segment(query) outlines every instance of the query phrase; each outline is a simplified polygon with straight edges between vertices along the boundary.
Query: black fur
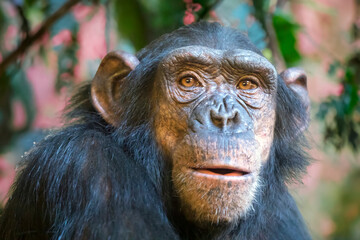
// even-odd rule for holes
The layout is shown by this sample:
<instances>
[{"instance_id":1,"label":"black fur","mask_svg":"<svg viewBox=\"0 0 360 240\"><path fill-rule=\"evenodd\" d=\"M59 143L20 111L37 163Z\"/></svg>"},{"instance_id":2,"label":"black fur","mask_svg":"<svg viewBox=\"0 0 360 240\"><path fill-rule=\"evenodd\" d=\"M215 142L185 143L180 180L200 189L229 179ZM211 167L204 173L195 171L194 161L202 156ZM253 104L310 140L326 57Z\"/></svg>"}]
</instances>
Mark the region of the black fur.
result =
<instances>
[{"instance_id":1,"label":"black fur","mask_svg":"<svg viewBox=\"0 0 360 240\"><path fill-rule=\"evenodd\" d=\"M221 49L245 48L261 54L241 33L218 25L203 22L182 28L160 38L138 53L140 64L129 76L129 81L124 82L121 104L127 108L122 114L120 126L117 130L105 123L91 105L89 84L83 86L73 98L67 115L70 122L64 128L54 132L36 146L25 158L22 169L14 186L12 195L0 219L0 239L310 239L309 235L294 201L288 192L286 183L298 180L305 171L308 161L302 150L305 141L299 128L306 120L306 110L297 95L287 87L282 79L278 77L277 110L275 137L268 162L262 169L263 186L258 193L254 209L246 218L227 226L213 226L208 229L201 229L189 223L179 215L171 200L171 182L169 178L169 170L165 165L166 161L159 151L154 140L152 107L157 101L151 97L154 76L158 63L171 49L191 45L201 45Z\"/></svg>"}]
</instances>

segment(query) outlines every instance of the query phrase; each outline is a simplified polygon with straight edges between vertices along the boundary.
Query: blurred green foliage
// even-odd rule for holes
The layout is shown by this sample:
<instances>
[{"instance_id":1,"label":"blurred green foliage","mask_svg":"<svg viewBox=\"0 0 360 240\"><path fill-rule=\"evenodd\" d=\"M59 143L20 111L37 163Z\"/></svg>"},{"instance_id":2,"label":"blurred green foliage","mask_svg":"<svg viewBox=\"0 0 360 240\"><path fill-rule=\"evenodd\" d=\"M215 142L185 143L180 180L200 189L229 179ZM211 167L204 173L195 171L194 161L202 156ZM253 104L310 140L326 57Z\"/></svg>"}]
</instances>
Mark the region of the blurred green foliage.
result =
<instances>
[{"instance_id":1,"label":"blurred green foliage","mask_svg":"<svg viewBox=\"0 0 360 240\"><path fill-rule=\"evenodd\" d=\"M334 240L353 239L360 239L360 169L355 169L347 178L344 182L340 189L341 189L335 201L335 204L331 211L332 218L335 224L335 230L330 239Z\"/></svg>"},{"instance_id":2,"label":"blurred green foliage","mask_svg":"<svg viewBox=\"0 0 360 240\"><path fill-rule=\"evenodd\" d=\"M355 52L347 61L343 66L338 62L334 62L329 69L329 75L334 75L339 71L344 73L340 80L340 83L343 89L339 96L329 96L324 102L320 104L317 116L319 119L323 121L324 127L324 135L323 135L325 143L333 145L338 151L347 146L350 146L353 151L356 152L360 150L360 102L359 98L360 88L360 52Z\"/></svg>"},{"instance_id":3,"label":"blurred green foliage","mask_svg":"<svg viewBox=\"0 0 360 240\"><path fill-rule=\"evenodd\" d=\"M10 76L12 76L11 81L10 79L10 84L12 92L12 101L17 101L17 100L21 102L24 108L26 117L27 117L26 123L24 127L21 131L23 131L29 129L35 117L36 113L36 109L34 105L33 98L32 90L30 85L28 81L27 80L26 75L23 69L19 69L15 66L14 65L9 67L8 71Z\"/></svg>"},{"instance_id":4,"label":"blurred green foliage","mask_svg":"<svg viewBox=\"0 0 360 240\"><path fill-rule=\"evenodd\" d=\"M258 48L262 50L266 48L267 45L266 40L266 33L264 28L259 21L255 18L254 18L250 21L249 22L249 18L253 17L255 13L256 10L255 10L254 6L250 5L247 3L240 3L234 10L232 14L232 15L235 19L239 21L238 27L237 28L241 31L247 33L247 34L250 39Z\"/></svg>"},{"instance_id":5,"label":"blurred green foliage","mask_svg":"<svg viewBox=\"0 0 360 240\"><path fill-rule=\"evenodd\" d=\"M117 23L118 29L122 36L129 39L133 44L136 49L139 49L145 45L147 41L146 34L146 23L141 12L142 10L139 5L138 1L128 0L120 0L118 1L114 1L114 11L117 13L114 16Z\"/></svg>"},{"instance_id":6,"label":"blurred green foliage","mask_svg":"<svg viewBox=\"0 0 360 240\"><path fill-rule=\"evenodd\" d=\"M299 29L299 26L290 15L283 12L283 11L278 10L273 13L272 19L278 42L281 53L284 58L286 65L289 67L293 66L300 61L301 57L296 47L296 34Z\"/></svg>"}]
</instances>

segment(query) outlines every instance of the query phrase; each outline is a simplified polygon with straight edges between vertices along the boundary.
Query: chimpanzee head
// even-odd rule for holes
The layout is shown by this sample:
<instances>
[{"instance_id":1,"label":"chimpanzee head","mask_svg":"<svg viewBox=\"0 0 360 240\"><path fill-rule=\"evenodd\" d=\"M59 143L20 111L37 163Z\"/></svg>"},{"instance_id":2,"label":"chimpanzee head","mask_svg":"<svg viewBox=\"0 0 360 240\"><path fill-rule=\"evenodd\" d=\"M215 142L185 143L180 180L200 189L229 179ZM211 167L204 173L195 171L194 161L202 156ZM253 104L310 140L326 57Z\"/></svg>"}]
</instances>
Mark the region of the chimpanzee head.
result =
<instances>
[{"instance_id":1,"label":"chimpanzee head","mask_svg":"<svg viewBox=\"0 0 360 240\"><path fill-rule=\"evenodd\" d=\"M145 123L150 123L156 141L171 172L173 196L179 203L180 211L187 220L196 223L221 223L234 222L247 214L253 205L257 191L264 181L261 171L268 162L273 150L273 143L285 133L282 129L285 123L279 115L287 112L282 103L289 93L307 109L306 77L300 69L289 69L279 75L275 68L244 35L233 29L204 22L181 28L155 41L138 53L137 57L123 52L111 52L104 58L92 83L92 97L93 105L108 123L115 127L130 126L135 127ZM301 116L293 121L299 123L292 133L297 134L306 126Z\"/></svg>"}]
</instances>

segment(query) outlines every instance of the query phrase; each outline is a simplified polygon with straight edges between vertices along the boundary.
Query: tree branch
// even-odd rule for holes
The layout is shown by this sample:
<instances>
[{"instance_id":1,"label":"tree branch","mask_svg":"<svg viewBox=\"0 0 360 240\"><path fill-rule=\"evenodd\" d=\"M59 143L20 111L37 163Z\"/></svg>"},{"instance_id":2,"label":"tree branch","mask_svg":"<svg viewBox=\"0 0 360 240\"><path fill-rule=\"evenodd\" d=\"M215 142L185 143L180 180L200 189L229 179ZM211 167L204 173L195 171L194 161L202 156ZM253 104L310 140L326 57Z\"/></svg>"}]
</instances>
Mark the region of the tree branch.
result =
<instances>
[{"instance_id":1,"label":"tree branch","mask_svg":"<svg viewBox=\"0 0 360 240\"><path fill-rule=\"evenodd\" d=\"M285 70L286 68L286 64L284 59L279 48L279 45L274 27L273 28L273 24L271 16L268 13L267 16L265 18L265 23L268 35L269 43L269 47L273 55L274 64L280 72Z\"/></svg>"},{"instance_id":2,"label":"tree branch","mask_svg":"<svg viewBox=\"0 0 360 240\"><path fill-rule=\"evenodd\" d=\"M20 44L15 50L5 57L1 63L0 64L0 76L4 73L8 66L13 62L30 47L40 39L49 29L53 24L67 13L73 6L77 4L81 0L68 0L65 4L56 11L50 16L46 19L39 29L33 34L29 34Z\"/></svg>"},{"instance_id":3,"label":"tree branch","mask_svg":"<svg viewBox=\"0 0 360 240\"><path fill-rule=\"evenodd\" d=\"M15 8L16 8L21 20L22 24L21 29L24 34L25 38L28 37L30 31L29 24L29 23L24 13L23 9L21 5L18 5L13 2L12 2Z\"/></svg>"}]
</instances>

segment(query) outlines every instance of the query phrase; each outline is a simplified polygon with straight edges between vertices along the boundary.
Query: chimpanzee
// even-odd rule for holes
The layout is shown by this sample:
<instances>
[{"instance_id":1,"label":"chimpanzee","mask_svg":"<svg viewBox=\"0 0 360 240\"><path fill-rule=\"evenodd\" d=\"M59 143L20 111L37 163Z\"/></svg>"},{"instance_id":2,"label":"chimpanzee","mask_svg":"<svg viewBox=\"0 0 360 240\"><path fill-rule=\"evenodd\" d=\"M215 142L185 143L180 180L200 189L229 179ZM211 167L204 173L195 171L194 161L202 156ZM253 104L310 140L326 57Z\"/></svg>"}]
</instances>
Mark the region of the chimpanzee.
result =
<instances>
[{"instance_id":1,"label":"chimpanzee","mask_svg":"<svg viewBox=\"0 0 360 240\"><path fill-rule=\"evenodd\" d=\"M291 68L278 75L275 68L245 36L236 30L213 23L201 22L181 28L152 42L135 56L124 52L111 52L102 61L92 82L81 87L72 99L67 113L68 123L61 129L53 132L31 150L27 155L0 221L0 239L311 239L301 215L287 189L287 183L299 180L309 162L303 150L306 146L303 135L308 123L308 97L306 87L306 75L299 68Z\"/></svg>"}]
</instances>

